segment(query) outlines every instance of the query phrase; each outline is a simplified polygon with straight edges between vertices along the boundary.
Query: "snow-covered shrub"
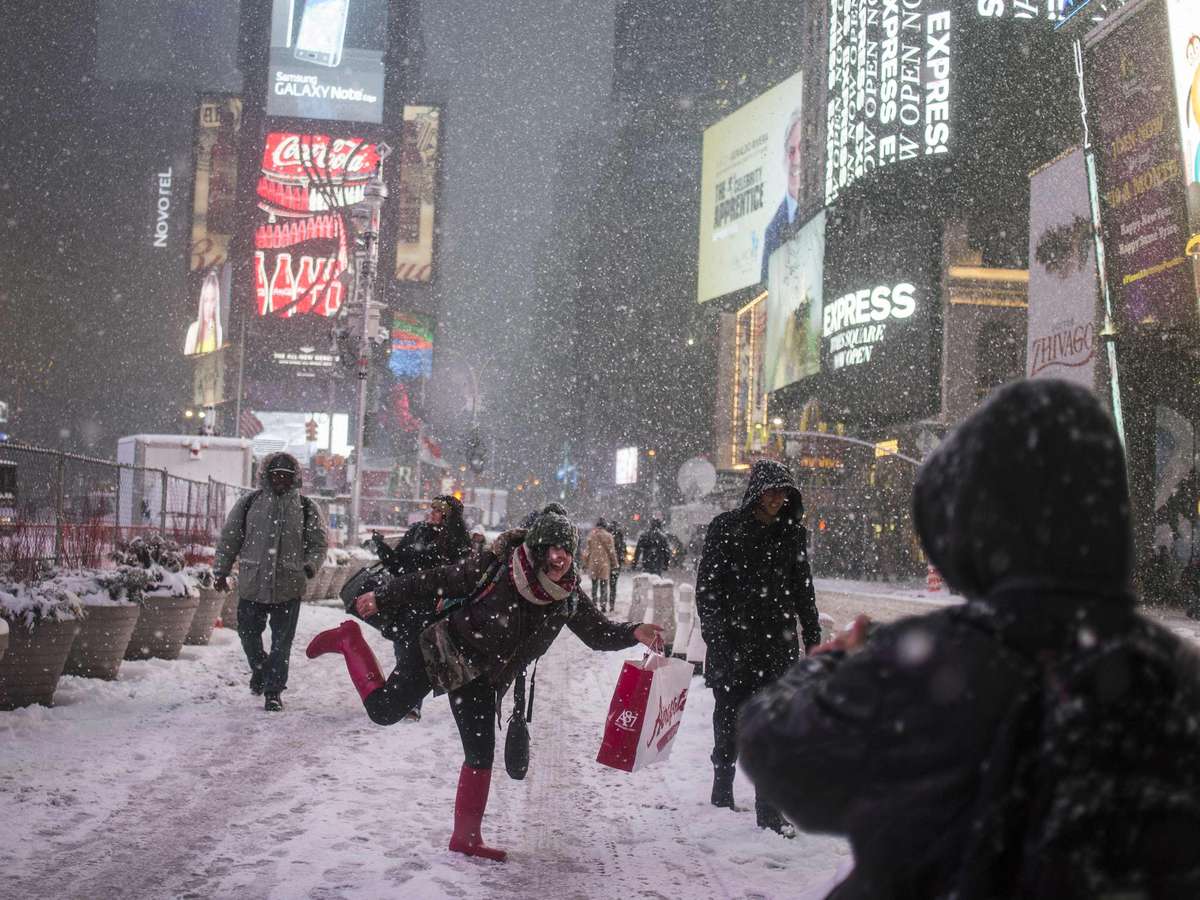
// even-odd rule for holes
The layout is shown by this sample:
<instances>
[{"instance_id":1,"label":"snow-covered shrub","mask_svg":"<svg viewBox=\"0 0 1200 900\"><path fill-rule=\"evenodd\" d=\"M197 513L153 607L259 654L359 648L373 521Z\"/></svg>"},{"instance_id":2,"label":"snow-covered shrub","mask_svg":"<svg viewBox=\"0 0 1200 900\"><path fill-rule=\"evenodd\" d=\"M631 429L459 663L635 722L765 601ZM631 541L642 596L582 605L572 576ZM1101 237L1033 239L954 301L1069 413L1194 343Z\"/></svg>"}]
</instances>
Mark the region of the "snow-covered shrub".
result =
<instances>
[{"instance_id":1,"label":"snow-covered shrub","mask_svg":"<svg viewBox=\"0 0 1200 900\"><path fill-rule=\"evenodd\" d=\"M158 567L172 573L179 573L184 569L185 559L183 550L179 544L155 533L144 536L139 536L127 541L119 541L109 557L119 565L135 566L147 569Z\"/></svg>"},{"instance_id":2,"label":"snow-covered shrub","mask_svg":"<svg viewBox=\"0 0 1200 900\"><path fill-rule=\"evenodd\" d=\"M205 564L197 564L186 567L183 571L184 575L193 579L198 587L204 589L213 589L215 585L215 577L211 565Z\"/></svg>"},{"instance_id":3,"label":"snow-covered shrub","mask_svg":"<svg viewBox=\"0 0 1200 900\"><path fill-rule=\"evenodd\" d=\"M18 584L10 582L0 582L0 618L31 629L43 622L50 621L56 622L74 619L81 615L83 603L75 592L52 579L47 581Z\"/></svg>"}]
</instances>

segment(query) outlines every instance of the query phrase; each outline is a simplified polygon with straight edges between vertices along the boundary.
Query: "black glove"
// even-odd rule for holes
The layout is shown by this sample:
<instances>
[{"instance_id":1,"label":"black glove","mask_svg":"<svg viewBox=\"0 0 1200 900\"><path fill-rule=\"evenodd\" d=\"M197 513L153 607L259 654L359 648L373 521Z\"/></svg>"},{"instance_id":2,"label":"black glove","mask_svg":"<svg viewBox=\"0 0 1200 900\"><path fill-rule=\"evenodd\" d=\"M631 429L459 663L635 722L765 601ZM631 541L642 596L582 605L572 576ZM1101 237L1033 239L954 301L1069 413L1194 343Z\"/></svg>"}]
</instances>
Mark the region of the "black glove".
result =
<instances>
[{"instance_id":1,"label":"black glove","mask_svg":"<svg viewBox=\"0 0 1200 900\"><path fill-rule=\"evenodd\" d=\"M227 576L222 575L215 578L214 587L218 592L226 593L230 591L230 585Z\"/></svg>"},{"instance_id":2,"label":"black glove","mask_svg":"<svg viewBox=\"0 0 1200 900\"><path fill-rule=\"evenodd\" d=\"M304 573L308 579L312 579L316 573L313 567L309 564L304 564Z\"/></svg>"}]
</instances>

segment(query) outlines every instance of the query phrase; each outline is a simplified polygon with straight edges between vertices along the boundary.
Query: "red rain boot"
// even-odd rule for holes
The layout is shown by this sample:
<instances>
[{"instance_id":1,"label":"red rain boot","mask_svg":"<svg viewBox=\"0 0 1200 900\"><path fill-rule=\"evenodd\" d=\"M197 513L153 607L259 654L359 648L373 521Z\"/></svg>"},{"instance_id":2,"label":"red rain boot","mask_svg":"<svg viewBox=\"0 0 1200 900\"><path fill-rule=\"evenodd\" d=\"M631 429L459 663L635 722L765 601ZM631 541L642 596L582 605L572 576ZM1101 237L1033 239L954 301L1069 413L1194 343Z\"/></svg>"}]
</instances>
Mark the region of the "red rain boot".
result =
<instances>
[{"instance_id":1,"label":"red rain boot","mask_svg":"<svg viewBox=\"0 0 1200 900\"><path fill-rule=\"evenodd\" d=\"M349 618L336 628L324 631L315 636L306 649L306 656L311 659L324 654L336 652L343 655L353 684L363 700L385 683L374 653L362 636L358 623Z\"/></svg>"},{"instance_id":2,"label":"red rain boot","mask_svg":"<svg viewBox=\"0 0 1200 900\"><path fill-rule=\"evenodd\" d=\"M481 823L488 799L492 770L471 768L465 762L461 768L455 805L454 831L449 844L449 850L502 862L506 859L507 852L484 845L481 833Z\"/></svg>"}]
</instances>

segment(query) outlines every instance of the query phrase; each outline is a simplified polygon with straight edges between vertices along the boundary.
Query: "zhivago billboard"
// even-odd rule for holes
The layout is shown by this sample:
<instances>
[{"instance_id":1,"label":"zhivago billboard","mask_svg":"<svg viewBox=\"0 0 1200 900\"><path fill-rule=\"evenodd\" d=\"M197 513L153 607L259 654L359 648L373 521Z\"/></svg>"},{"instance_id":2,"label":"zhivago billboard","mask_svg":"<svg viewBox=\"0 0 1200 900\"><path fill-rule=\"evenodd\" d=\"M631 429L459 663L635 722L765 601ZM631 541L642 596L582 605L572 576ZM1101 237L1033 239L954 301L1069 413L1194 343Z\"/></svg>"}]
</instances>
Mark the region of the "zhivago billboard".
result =
<instances>
[{"instance_id":1,"label":"zhivago billboard","mask_svg":"<svg viewBox=\"0 0 1200 900\"><path fill-rule=\"evenodd\" d=\"M392 316L391 337L391 347L389 357L389 369L398 378L430 377L432 370L434 323L433 317L417 313L394 312Z\"/></svg>"},{"instance_id":2,"label":"zhivago billboard","mask_svg":"<svg viewBox=\"0 0 1200 900\"><path fill-rule=\"evenodd\" d=\"M1028 377L1051 377L1069 380L1091 389L1095 383L1098 280L1087 176L1083 152L1078 148L1034 172L1030 184L1030 217L1027 350L1026 373Z\"/></svg>"},{"instance_id":3,"label":"zhivago billboard","mask_svg":"<svg viewBox=\"0 0 1200 900\"><path fill-rule=\"evenodd\" d=\"M360 138L272 131L266 138L257 189L260 220L254 231L256 307L260 316L289 317L309 314L328 317L336 314L346 299L346 287L339 277L347 268L346 208L361 200L367 183L379 159L375 144Z\"/></svg>"},{"instance_id":4,"label":"zhivago billboard","mask_svg":"<svg viewBox=\"0 0 1200 900\"><path fill-rule=\"evenodd\" d=\"M830 33L827 100L826 203L832 203L840 193L876 169L946 153L952 140L951 101L953 71L951 53L951 0L829 0Z\"/></svg>"},{"instance_id":5,"label":"zhivago billboard","mask_svg":"<svg viewBox=\"0 0 1200 900\"><path fill-rule=\"evenodd\" d=\"M238 138L242 113L241 98L225 96L201 96L196 128L190 268L194 272L221 265L227 259L229 243L235 226Z\"/></svg>"},{"instance_id":6,"label":"zhivago billboard","mask_svg":"<svg viewBox=\"0 0 1200 900\"><path fill-rule=\"evenodd\" d=\"M766 391L774 391L820 372L823 322L823 281L825 242L825 213L821 212L807 222L794 237L776 250L770 258L766 311L767 317L766 352Z\"/></svg>"},{"instance_id":7,"label":"zhivago billboard","mask_svg":"<svg viewBox=\"0 0 1200 900\"><path fill-rule=\"evenodd\" d=\"M843 408L843 418L880 426L931 414L936 409L940 379L940 225L927 216L907 217L902 211L882 210L833 221L827 227L821 331L822 335L821 374L823 390Z\"/></svg>"},{"instance_id":8,"label":"zhivago billboard","mask_svg":"<svg viewBox=\"0 0 1200 900\"><path fill-rule=\"evenodd\" d=\"M267 105L267 115L313 119L325 119L377 123L382 121L384 81L384 52L387 42L387 0L273 0Z\"/></svg>"},{"instance_id":9,"label":"zhivago billboard","mask_svg":"<svg viewBox=\"0 0 1200 900\"><path fill-rule=\"evenodd\" d=\"M703 302L765 281L770 254L799 222L800 187L803 175L802 144L802 73L795 74L709 128L704 132L702 153L698 301Z\"/></svg>"},{"instance_id":10,"label":"zhivago billboard","mask_svg":"<svg viewBox=\"0 0 1200 900\"><path fill-rule=\"evenodd\" d=\"M405 106L400 148L395 275L398 280L425 282L431 281L433 265L433 240L434 236L439 153L440 110L431 106Z\"/></svg>"},{"instance_id":11,"label":"zhivago billboard","mask_svg":"<svg viewBox=\"0 0 1200 900\"><path fill-rule=\"evenodd\" d=\"M1197 322L1195 282L1185 254L1187 239L1187 205L1176 102L1169 56L1166 11L1160 2L1126 7L1088 35L1090 99L1097 121L1097 157L1108 274L1115 288L1116 315L1128 326L1183 326Z\"/></svg>"}]
</instances>

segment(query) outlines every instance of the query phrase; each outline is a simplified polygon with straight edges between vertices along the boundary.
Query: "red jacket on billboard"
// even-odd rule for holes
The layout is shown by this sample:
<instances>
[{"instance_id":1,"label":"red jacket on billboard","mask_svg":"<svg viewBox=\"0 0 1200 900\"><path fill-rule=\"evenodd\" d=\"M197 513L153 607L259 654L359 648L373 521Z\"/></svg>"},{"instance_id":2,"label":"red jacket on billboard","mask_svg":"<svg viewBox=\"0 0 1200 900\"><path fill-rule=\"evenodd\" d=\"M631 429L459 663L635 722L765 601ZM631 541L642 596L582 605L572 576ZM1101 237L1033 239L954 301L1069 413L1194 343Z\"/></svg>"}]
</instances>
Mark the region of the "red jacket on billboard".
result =
<instances>
[{"instance_id":1,"label":"red jacket on billboard","mask_svg":"<svg viewBox=\"0 0 1200 900\"><path fill-rule=\"evenodd\" d=\"M336 315L345 299L345 287L338 277L347 268L346 210L363 197L364 188L379 161L374 143L357 138L332 138L327 135L272 132L267 135L257 189L259 207L266 219L255 230L255 270L257 306L259 316Z\"/></svg>"}]
</instances>

